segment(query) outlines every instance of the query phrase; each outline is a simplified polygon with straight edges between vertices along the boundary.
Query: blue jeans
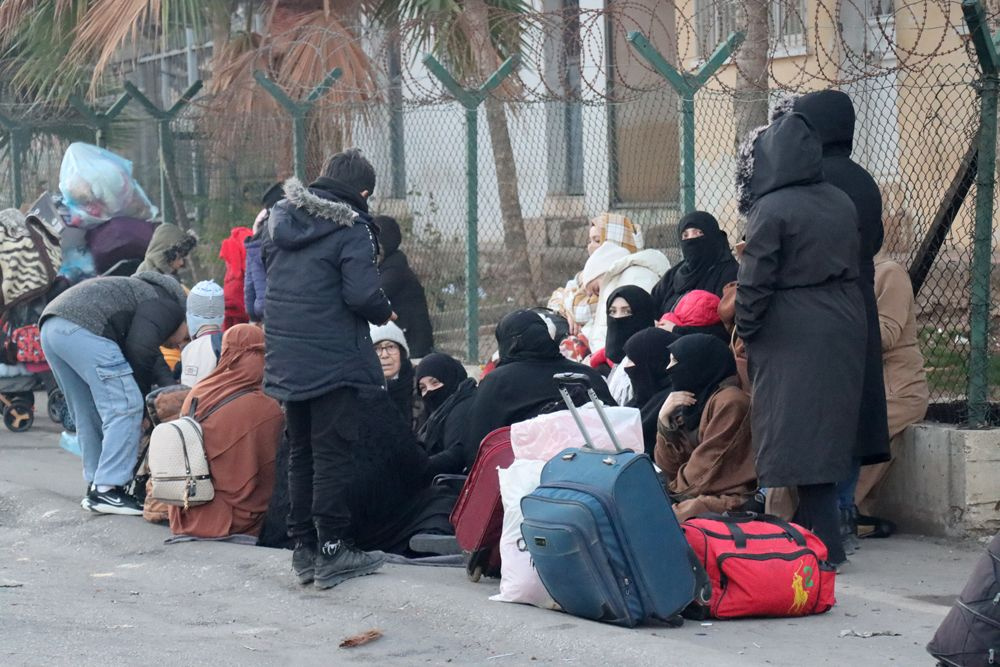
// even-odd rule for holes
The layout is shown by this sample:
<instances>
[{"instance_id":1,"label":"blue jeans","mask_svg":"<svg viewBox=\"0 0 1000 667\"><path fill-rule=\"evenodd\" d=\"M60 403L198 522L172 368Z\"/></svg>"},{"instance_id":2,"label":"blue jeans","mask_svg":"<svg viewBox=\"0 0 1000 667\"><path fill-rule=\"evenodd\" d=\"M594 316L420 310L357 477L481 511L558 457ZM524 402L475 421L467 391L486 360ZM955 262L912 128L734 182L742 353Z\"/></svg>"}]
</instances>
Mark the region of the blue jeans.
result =
<instances>
[{"instance_id":1,"label":"blue jeans","mask_svg":"<svg viewBox=\"0 0 1000 667\"><path fill-rule=\"evenodd\" d=\"M855 504L855 493L859 478L860 468L859 462L856 459L852 464L851 476L837 485L837 489L839 506L840 510L848 510L853 508Z\"/></svg>"},{"instance_id":2,"label":"blue jeans","mask_svg":"<svg viewBox=\"0 0 1000 667\"><path fill-rule=\"evenodd\" d=\"M85 481L98 485L121 486L131 481L137 459L143 413L142 397L129 365L117 344L65 319L54 317L44 321L41 332L41 343L47 360L66 399L71 415L75 422L83 460Z\"/></svg>"}]
</instances>

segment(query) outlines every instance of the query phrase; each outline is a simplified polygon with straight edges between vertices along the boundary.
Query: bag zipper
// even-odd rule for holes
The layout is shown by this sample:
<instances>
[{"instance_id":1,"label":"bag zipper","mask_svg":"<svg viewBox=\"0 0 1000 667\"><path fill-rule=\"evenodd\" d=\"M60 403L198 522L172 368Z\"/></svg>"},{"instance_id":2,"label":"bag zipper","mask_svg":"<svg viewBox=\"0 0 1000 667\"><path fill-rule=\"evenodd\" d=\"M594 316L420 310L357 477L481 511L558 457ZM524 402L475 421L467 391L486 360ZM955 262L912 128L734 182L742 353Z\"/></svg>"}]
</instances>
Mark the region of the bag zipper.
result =
<instances>
[{"instance_id":1,"label":"bag zipper","mask_svg":"<svg viewBox=\"0 0 1000 667\"><path fill-rule=\"evenodd\" d=\"M728 578L723 569L723 562L731 558L736 558L748 560L759 561L771 560L775 559L788 561L792 561L803 556L809 555L813 556L818 565L821 561L812 549L803 549L798 551L789 553L770 553L760 554L728 553L720 555L716 559L717 565L720 575L720 588L725 589L728 587Z\"/></svg>"}]
</instances>

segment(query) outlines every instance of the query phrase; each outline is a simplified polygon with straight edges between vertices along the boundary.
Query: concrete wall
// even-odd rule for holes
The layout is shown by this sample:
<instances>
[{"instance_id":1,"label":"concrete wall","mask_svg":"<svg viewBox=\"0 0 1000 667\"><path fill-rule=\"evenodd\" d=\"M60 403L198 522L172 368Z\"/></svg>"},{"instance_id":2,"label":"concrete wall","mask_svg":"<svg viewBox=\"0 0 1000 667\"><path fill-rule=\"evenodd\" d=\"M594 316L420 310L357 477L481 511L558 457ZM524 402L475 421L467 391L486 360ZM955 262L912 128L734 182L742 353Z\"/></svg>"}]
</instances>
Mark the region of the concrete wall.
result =
<instances>
[{"instance_id":1,"label":"concrete wall","mask_svg":"<svg viewBox=\"0 0 1000 667\"><path fill-rule=\"evenodd\" d=\"M990 536L1000 533L1000 429L982 430L965 430L942 424L922 423L907 429L904 446L878 493L875 514L897 521L900 531L929 535L953 537Z\"/></svg>"}]
</instances>

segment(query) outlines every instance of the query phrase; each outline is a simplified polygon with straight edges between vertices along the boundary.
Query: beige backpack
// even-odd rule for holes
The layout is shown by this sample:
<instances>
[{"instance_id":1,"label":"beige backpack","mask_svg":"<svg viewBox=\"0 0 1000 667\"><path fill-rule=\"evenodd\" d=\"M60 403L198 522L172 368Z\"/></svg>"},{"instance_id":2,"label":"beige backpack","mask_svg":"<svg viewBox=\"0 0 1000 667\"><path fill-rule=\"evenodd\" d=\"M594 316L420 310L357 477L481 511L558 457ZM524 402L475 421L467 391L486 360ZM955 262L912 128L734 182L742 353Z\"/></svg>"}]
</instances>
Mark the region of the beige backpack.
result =
<instances>
[{"instance_id":1,"label":"beige backpack","mask_svg":"<svg viewBox=\"0 0 1000 667\"><path fill-rule=\"evenodd\" d=\"M246 390L228 397L199 418L195 417L198 401L193 399L188 415L158 425L154 428L150 437L148 456L152 498L167 504L185 508L205 504L212 500L215 493L205 449L203 432L200 422L234 400L253 391Z\"/></svg>"}]
</instances>

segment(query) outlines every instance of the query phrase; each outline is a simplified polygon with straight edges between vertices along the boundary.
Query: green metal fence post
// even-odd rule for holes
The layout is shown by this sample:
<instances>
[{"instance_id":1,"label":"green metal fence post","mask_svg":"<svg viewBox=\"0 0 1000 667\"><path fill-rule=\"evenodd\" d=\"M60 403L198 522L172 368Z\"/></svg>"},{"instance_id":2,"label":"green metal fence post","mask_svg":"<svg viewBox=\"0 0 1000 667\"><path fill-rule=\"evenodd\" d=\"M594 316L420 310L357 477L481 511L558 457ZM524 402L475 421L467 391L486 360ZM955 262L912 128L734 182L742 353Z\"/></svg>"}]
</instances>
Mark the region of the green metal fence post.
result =
<instances>
[{"instance_id":1,"label":"green metal fence post","mask_svg":"<svg viewBox=\"0 0 1000 667\"><path fill-rule=\"evenodd\" d=\"M479 300L478 263L478 108L490 92L501 84L519 65L521 59L516 54L506 59L501 65L482 85L475 89L464 89L438 60L428 53L421 61L465 109L466 123L467 220L466 261L466 320L468 361L477 363L479 355Z\"/></svg>"},{"instance_id":2,"label":"green metal fence post","mask_svg":"<svg viewBox=\"0 0 1000 667\"><path fill-rule=\"evenodd\" d=\"M317 100L330 90L333 84L342 74L342 70L334 67L317 86L313 88L303 101L297 101L288 96L278 85L269 79L263 71L258 70L254 72L254 79L292 116L293 128L293 142L294 170L295 176L301 180L306 180L307 127L309 114Z\"/></svg>"},{"instance_id":3,"label":"green metal fence post","mask_svg":"<svg viewBox=\"0 0 1000 667\"><path fill-rule=\"evenodd\" d=\"M27 149L27 145L30 140L30 130L22 121L18 121L0 113L0 126L8 132L9 140L9 151L11 163L11 172L14 208L18 208L24 203L23 176L22 172L23 164L22 160ZM24 138L26 132L29 139Z\"/></svg>"},{"instance_id":4,"label":"green metal fence post","mask_svg":"<svg viewBox=\"0 0 1000 667\"><path fill-rule=\"evenodd\" d=\"M744 33L740 32L731 33L724 42L717 47L713 53L694 74L679 71L667 61L640 31L633 31L628 34L627 39L641 56L674 88L680 98L681 144L680 148L681 170L680 176L682 215L694 211L696 206L695 123L695 95L706 83L711 76L722 66L744 39Z\"/></svg>"},{"instance_id":5,"label":"green metal fence post","mask_svg":"<svg viewBox=\"0 0 1000 667\"><path fill-rule=\"evenodd\" d=\"M985 13L979 0L964 0L961 6L982 71L978 171L976 179L976 206L971 273L970 308L970 345L968 391L968 422L970 426L986 424L989 396L990 277L992 266L992 223L994 204L997 129L998 87L1000 80L1000 57L997 53L995 38L990 34Z\"/></svg>"},{"instance_id":6,"label":"green metal fence post","mask_svg":"<svg viewBox=\"0 0 1000 667\"><path fill-rule=\"evenodd\" d=\"M160 109L131 82L124 82L125 92L137 101L157 123L159 141L161 201L164 221L176 223L185 228L187 223L183 210L175 210L175 205L183 207L178 189L180 185L171 181L176 173L173 146L173 137L170 125L174 119L201 89L203 83L199 80L189 87L169 109Z\"/></svg>"},{"instance_id":7,"label":"green metal fence post","mask_svg":"<svg viewBox=\"0 0 1000 667\"><path fill-rule=\"evenodd\" d=\"M107 140L111 124L121 113L132 99L131 93L125 92L105 111L99 111L86 105L82 98L76 93L69 98L70 105L74 107L83 118L85 123L95 131L95 144L103 148L107 148Z\"/></svg>"}]
</instances>

